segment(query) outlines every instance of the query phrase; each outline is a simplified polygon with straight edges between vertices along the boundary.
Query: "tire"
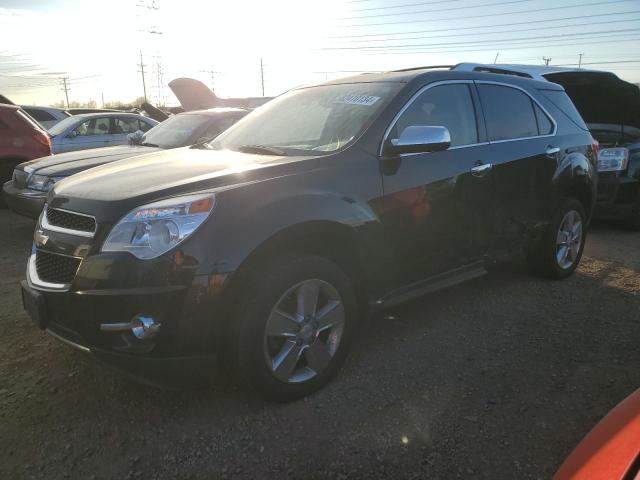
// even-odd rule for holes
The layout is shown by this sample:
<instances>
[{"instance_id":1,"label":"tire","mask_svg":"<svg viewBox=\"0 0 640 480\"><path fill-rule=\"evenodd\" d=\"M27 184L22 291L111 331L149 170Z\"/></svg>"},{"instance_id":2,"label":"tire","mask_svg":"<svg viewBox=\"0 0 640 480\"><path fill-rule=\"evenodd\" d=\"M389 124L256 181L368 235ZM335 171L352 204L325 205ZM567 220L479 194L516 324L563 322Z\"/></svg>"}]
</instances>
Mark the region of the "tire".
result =
<instances>
[{"instance_id":1,"label":"tire","mask_svg":"<svg viewBox=\"0 0 640 480\"><path fill-rule=\"evenodd\" d=\"M2 190L4 183L11 180L15 166L16 166L21 162L18 160L5 160L0 161L0 209L8 208L7 207Z\"/></svg>"},{"instance_id":2,"label":"tire","mask_svg":"<svg viewBox=\"0 0 640 480\"><path fill-rule=\"evenodd\" d=\"M529 268L535 275L557 280L566 278L572 274L579 264L584 248L586 237L586 215L582 204L577 200L570 198L565 198L559 204L537 246L527 257ZM570 240L563 229L564 238L560 231L561 227L567 229L572 219L580 222L580 231L579 240L574 238L575 231ZM561 248L564 243L566 249ZM566 258L562 259L566 251Z\"/></svg>"},{"instance_id":3,"label":"tire","mask_svg":"<svg viewBox=\"0 0 640 480\"><path fill-rule=\"evenodd\" d=\"M334 263L322 257L305 254L283 254L255 268L237 298L249 299L239 312L240 329L237 333L239 375L243 383L266 398L277 401L290 401L310 394L325 385L337 372L346 358L357 322L358 312L356 296L349 277ZM317 289L316 301L304 301L307 297L312 300Z\"/></svg>"},{"instance_id":4,"label":"tire","mask_svg":"<svg viewBox=\"0 0 640 480\"><path fill-rule=\"evenodd\" d=\"M640 231L640 206L637 211L626 221L626 226L627 226L629 230L636 231L636 232Z\"/></svg>"}]
</instances>

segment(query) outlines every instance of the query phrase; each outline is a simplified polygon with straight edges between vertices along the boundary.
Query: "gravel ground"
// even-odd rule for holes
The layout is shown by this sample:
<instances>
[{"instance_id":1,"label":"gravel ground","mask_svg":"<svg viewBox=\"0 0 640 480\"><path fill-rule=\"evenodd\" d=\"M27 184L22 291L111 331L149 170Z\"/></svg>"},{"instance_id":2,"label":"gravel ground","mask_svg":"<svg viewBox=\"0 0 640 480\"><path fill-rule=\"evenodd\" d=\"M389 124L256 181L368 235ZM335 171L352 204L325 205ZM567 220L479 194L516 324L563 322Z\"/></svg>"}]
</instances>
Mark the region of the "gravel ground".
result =
<instances>
[{"instance_id":1,"label":"gravel ground","mask_svg":"<svg viewBox=\"0 0 640 480\"><path fill-rule=\"evenodd\" d=\"M338 478L549 478L583 435L608 411L640 385L640 317L640 236L606 224L593 227L579 272L561 283L530 278L520 263L505 266L490 275L406 305L371 321L362 333L345 368L331 384L310 398L289 404L271 404L241 392L221 388L202 391L164 391L134 383L93 362L38 330L22 311L18 283L23 276L33 223L0 209L0 478L115 478Z\"/></svg>"}]
</instances>

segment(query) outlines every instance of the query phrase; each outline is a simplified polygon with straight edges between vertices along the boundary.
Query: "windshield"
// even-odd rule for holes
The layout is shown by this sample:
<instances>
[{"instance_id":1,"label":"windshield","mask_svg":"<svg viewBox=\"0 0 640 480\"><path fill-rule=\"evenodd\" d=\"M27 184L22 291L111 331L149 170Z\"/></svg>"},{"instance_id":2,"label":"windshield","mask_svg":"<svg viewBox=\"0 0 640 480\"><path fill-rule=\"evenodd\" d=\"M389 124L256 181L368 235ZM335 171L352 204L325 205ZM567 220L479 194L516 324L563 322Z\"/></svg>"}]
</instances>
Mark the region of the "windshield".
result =
<instances>
[{"instance_id":1,"label":"windshield","mask_svg":"<svg viewBox=\"0 0 640 480\"><path fill-rule=\"evenodd\" d=\"M49 130L50 134L55 136L60 134L66 131L70 127L77 123L80 117L76 116L68 117L52 126Z\"/></svg>"},{"instance_id":2,"label":"windshield","mask_svg":"<svg viewBox=\"0 0 640 480\"><path fill-rule=\"evenodd\" d=\"M246 117L210 143L210 148L221 149L242 150L248 147L256 147L277 149L285 154L301 154L334 152L348 146L370 124L384 105L402 88L403 84L395 83L357 83L353 84L326 85L293 90L269 102Z\"/></svg>"},{"instance_id":3,"label":"windshield","mask_svg":"<svg viewBox=\"0 0 640 480\"><path fill-rule=\"evenodd\" d=\"M215 117L207 115L193 114L180 114L169 118L151 129L142 137L142 144L147 144L165 149L181 147L190 145L196 142L200 137L201 132L205 132L208 125L216 121Z\"/></svg>"}]
</instances>

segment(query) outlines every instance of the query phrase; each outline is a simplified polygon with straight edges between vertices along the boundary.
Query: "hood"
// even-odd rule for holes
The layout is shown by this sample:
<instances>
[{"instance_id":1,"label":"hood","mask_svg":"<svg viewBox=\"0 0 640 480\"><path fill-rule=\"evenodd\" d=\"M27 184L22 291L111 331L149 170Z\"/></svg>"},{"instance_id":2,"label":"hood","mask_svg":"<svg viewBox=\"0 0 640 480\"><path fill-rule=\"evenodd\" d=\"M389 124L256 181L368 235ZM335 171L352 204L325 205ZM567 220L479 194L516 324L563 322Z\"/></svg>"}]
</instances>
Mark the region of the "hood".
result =
<instances>
[{"instance_id":1,"label":"hood","mask_svg":"<svg viewBox=\"0 0 640 480\"><path fill-rule=\"evenodd\" d=\"M544 76L550 81L559 84L563 87L590 129L593 136L602 144L606 146L636 142L640 140L640 89L635 85L620 79L616 76L607 72L581 72L550 73Z\"/></svg>"},{"instance_id":2,"label":"hood","mask_svg":"<svg viewBox=\"0 0 640 480\"><path fill-rule=\"evenodd\" d=\"M212 150L184 147L145 155L124 161L110 163L75 175L56 184L53 191L52 206L79 211L90 212L103 220L115 220L134 207L156 200L175 195L258 181L299 172L299 168L293 168L306 160L318 157L289 157L251 154L225 150Z\"/></svg>"},{"instance_id":3,"label":"hood","mask_svg":"<svg viewBox=\"0 0 640 480\"><path fill-rule=\"evenodd\" d=\"M190 78L178 78L169 82L169 86L185 111L189 111L213 108L219 106L218 97L214 94L212 90L205 86L201 81Z\"/></svg>"},{"instance_id":4,"label":"hood","mask_svg":"<svg viewBox=\"0 0 640 480\"><path fill-rule=\"evenodd\" d=\"M161 150L158 148L148 147L137 145L123 145L117 146L83 150L62 153L20 164L22 168L29 167L33 172L41 175L54 176L69 176L85 170L111 162Z\"/></svg>"}]
</instances>

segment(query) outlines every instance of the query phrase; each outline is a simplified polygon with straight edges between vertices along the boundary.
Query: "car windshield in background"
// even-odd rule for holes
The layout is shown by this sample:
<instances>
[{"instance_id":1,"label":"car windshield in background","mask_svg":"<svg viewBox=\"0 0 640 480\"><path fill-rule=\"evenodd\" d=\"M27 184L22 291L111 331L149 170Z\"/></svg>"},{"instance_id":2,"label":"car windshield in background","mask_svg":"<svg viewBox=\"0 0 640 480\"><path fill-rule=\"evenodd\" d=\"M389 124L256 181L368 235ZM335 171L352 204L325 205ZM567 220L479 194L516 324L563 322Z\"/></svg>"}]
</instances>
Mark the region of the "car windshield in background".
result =
<instances>
[{"instance_id":1,"label":"car windshield in background","mask_svg":"<svg viewBox=\"0 0 640 480\"><path fill-rule=\"evenodd\" d=\"M54 136L60 134L64 132L71 126L77 123L79 119L77 116L72 116L67 118L54 125L48 130L50 134Z\"/></svg>"},{"instance_id":2,"label":"car windshield in background","mask_svg":"<svg viewBox=\"0 0 640 480\"><path fill-rule=\"evenodd\" d=\"M395 83L358 83L352 84L326 85L293 90L273 100L246 117L210 143L211 148L250 151L258 153L285 154L316 154L334 152L346 147L364 131L384 105L401 89L403 84Z\"/></svg>"},{"instance_id":3,"label":"car windshield in background","mask_svg":"<svg viewBox=\"0 0 640 480\"><path fill-rule=\"evenodd\" d=\"M199 137L198 135L211 120L211 116L195 114L182 114L171 117L149 130L142 139L142 144L146 144L166 149L181 147L195 143Z\"/></svg>"}]
</instances>

